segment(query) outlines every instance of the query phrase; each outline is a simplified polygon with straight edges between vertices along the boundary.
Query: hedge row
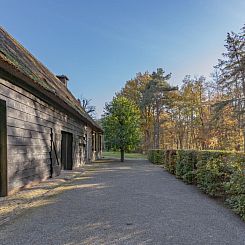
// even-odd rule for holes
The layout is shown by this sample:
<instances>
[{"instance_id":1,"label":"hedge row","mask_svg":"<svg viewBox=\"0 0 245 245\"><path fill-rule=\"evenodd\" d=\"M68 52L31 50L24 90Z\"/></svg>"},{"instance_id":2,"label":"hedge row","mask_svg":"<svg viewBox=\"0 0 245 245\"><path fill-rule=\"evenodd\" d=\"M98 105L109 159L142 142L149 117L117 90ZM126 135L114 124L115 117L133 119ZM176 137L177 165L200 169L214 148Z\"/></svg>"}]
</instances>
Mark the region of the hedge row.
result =
<instances>
[{"instance_id":1,"label":"hedge row","mask_svg":"<svg viewBox=\"0 0 245 245\"><path fill-rule=\"evenodd\" d=\"M188 184L195 184L204 192L211 196L223 198L228 205L245 221L245 154L223 151L208 151L186 150L150 150L148 155L151 162L155 164L163 165L165 169L171 173L176 175L176 177L181 179Z\"/></svg>"}]
</instances>

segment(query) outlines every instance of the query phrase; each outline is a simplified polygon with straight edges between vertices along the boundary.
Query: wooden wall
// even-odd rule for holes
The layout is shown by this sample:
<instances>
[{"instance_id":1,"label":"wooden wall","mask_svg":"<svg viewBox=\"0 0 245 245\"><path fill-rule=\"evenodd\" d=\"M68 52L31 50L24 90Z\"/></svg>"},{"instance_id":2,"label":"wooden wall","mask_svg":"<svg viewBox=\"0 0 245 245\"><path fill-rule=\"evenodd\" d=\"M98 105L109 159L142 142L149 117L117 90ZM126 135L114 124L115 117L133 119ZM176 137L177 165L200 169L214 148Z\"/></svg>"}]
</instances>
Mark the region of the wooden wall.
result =
<instances>
[{"instance_id":1,"label":"wooden wall","mask_svg":"<svg viewBox=\"0 0 245 245\"><path fill-rule=\"evenodd\" d=\"M92 151L91 154L91 158L89 158L93 161L102 158L102 154L103 144L102 139L103 141L102 134L91 130L88 132L90 141L89 142L91 146Z\"/></svg>"},{"instance_id":2,"label":"wooden wall","mask_svg":"<svg viewBox=\"0 0 245 245\"><path fill-rule=\"evenodd\" d=\"M61 165L61 131L65 131L73 134L73 167L78 167L85 162L84 146L83 142L84 130L84 125L82 122L70 117L56 108L44 102L30 93L20 88L5 80L0 78L0 99L6 101L7 109L7 151L8 173L8 188L10 191L16 188L26 185L31 181L44 179L49 176L50 162L51 137L50 136L52 129L59 162ZM59 166L57 169L56 175L59 173Z\"/></svg>"},{"instance_id":3,"label":"wooden wall","mask_svg":"<svg viewBox=\"0 0 245 245\"><path fill-rule=\"evenodd\" d=\"M6 196L8 192L7 187L7 131L6 112L6 102L0 99L0 196Z\"/></svg>"},{"instance_id":4,"label":"wooden wall","mask_svg":"<svg viewBox=\"0 0 245 245\"><path fill-rule=\"evenodd\" d=\"M93 157L93 153L92 155L93 150L92 141L92 129L88 127L87 129L86 127L86 137L87 143L86 141L87 147L87 158L88 162L92 162L90 161L94 160Z\"/></svg>"}]
</instances>

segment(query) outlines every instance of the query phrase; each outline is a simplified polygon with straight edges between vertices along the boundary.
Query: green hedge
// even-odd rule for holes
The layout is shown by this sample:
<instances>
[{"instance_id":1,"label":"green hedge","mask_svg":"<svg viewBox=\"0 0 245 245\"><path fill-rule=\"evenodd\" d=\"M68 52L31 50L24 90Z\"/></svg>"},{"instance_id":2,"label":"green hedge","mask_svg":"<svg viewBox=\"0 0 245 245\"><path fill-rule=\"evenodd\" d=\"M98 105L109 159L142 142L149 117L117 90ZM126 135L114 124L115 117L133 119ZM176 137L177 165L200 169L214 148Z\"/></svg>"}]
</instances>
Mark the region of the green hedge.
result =
<instances>
[{"instance_id":1,"label":"green hedge","mask_svg":"<svg viewBox=\"0 0 245 245\"><path fill-rule=\"evenodd\" d=\"M182 179L187 183L191 184L196 182L196 174L197 156L198 152L194 150L179 150L177 153L176 172L176 176Z\"/></svg>"},{"instance_id":2,"label":"green hedge","mask_svg":"<svg viewBox=\"0 0 245 245\"><path fill-rule=\"evenodd\" d=\"M159 150L152 150L148 152L148 157L149 161L151 161L153 163L158 165L162 165L164 161L164 159L165 151Z\"/></svg>"},{"instance_id":3,"label":"green hedge","mask_svg":"<svg viewBox=\"0 0 245 245\"><path fill-rule=\"evenodd\" d=\"M165 154L164 162L164 166L170 173L175 174L176 170L176 165L177 155L177 151L175 150L166 150L164 156Z\"/></svg>"},{"instance_id":4,"label":"green hedge","mask_svg":"<svg viewBox=\"0 0 245 245\"><path fill-rule=\"evenodd\" d=\"M204 192L211 196L223 198L228 205L245 220L245 154L223 151L208 151L186 150L149 150L149 159L152 163L163 165L165 169L171 173L176 175L176 177L181 179L185 182L191 184L195 184Z\"/></svg>"},{"instance_id":5,"label":"green hedge","mask_svg":"<svg viewBox=\"0 0 245 245\"><path fill-rule=\"evenodd\" d=\"M232 174L236 171L240 164L240 159L242 155L240 154L235 154L231 152L225 152L219 151L215 152L211 151L200 151L198 159L196 177L198 187L211 196L224 197L229 193L225 188L226 183L228 183Z\"/></svg>"}]
</instances>

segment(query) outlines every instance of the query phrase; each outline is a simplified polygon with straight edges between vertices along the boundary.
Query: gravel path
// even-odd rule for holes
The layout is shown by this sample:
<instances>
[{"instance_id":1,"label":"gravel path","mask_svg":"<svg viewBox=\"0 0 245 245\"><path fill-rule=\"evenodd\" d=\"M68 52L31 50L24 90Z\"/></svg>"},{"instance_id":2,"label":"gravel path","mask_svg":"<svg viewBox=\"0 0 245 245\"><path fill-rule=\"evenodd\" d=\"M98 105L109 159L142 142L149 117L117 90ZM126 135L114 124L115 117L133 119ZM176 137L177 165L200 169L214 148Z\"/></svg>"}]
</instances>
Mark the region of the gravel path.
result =
<instances>
[{"instance_id":1,"label":"gravel path","mask_svg":"<svg viewBox=\"0 0 245 245\"><path fill-rule=\"evenodd\" d=\"M87 166L83 175L64 185L63 191L59 195L53 196L41 206L33 208L19 216L11 222L0 227L0 245L11 245L18 244L33 245L38 244L51 245L100 244L156 244L189 245L194 244L245 245L245 223L229 210L214 200L201 193L196 187L184 184L158 166L154 166L143 160L128 160L124 164L114 161L110 161L97 163L92 166Z\"/></svg>"}]
</instances>

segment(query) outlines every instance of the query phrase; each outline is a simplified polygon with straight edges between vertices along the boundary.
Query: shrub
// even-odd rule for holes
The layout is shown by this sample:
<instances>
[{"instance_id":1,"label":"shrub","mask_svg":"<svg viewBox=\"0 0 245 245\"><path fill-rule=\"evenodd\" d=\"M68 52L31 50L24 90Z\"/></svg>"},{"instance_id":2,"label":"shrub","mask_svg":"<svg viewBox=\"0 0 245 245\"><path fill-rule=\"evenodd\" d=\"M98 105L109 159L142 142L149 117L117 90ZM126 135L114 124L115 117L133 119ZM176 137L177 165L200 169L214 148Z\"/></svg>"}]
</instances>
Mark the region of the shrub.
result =
<instances>
[{"instance_id":1,"label":"shrub","mask_svg":"<svg viewBox=\"0 0 245 245\"><path fill-rule=\"evenodd\" d=\"M207 152L202 152L199 156L199 160L197 164L196 179L197 177L197 184L199 188L208 194L212 196L221 197L225 196L225 191L224 184L229 181L230 175L232 172L232 170L229 164L228 158L228 154L227 153L219 152L209 152L205 151Z\"/></svg>"},{"instance_id":2,"label":"shrub","mask_svg":"<svg viewBox=\"0 0 245 245\"><path fill-rule=\"evenodd\" d=\"M177 152L176 171L176 176L182 179L187 183L195 183L196 170L197 158L197 151L193 150L180 150Z\"/></svg>"},{"instance_id":3,"label":"shrub","mask_svg":"<svg viewBox=\"0 0 245 245\"><path fill-rule=\"evenodd\" d=\"M230 177L230 181L224 184L227 197L226 199L226 203L230 206L233 211L240 215L243 220L245 221L245 165L244 160L245 159L241 158L235 162L233 162L233 166L234 170Z\"/></svg>"},{"instance_id":4,"label":"shrub","mask_svg":"<svg viewBox=\"0 0 245 245\"><path fill-rule=\"evenodd\" d=\"M236 195L229 197L226 201L226 202L234 212L241 216L241 217L245 222L245 194L239 194L241 195Z\"/></svg>"},{"instance_id":5,"label":"shrub","mask_svg":"<svg viewBox=\"0 0 245 245\"><path fill-rule=\"evenodd\" d=\"M164 166L166 170L173 174L175 174L176 170L177 153L177 151L175 150L166 150L165 153Z\"/></svg>"},{"instance_id":6,"label":"shrub","mask_svg":"<svg viewBox=\"0 0 245 245\"><path fill-rule=\"evenodd\" d=\"M153 159L154 151L153 150L149 150L148 153L148 160L153 163Z\"/></svg>"},{"instance_id":7,"label":"shrub","mask_svg":"<svg viewBox=\"0 0 245 245\"><path fill-rule=\"evenodd\" d=\"M231 173L229 182L225 183L225 188L227 195L234 195L245 194L245 165L244 163L237 160L230 163L233 169L232 173Z\"/></svg>"},{"instance_id":8,"label":"shrub","mask_svg":"<svg viewBox=\"0 0 245 245\"><path fill-rule=\"evenodd\" d=\"M176 177L180 178L187 183L192 183L197 184L198 187L210 196L221 197L225 200L229 207L242 217L241 218L245 221L245 154L223 151L207 151L185 150L150 150L148 156L150 161L156 164L163 164L166 170L176 175Z\"/></svg>"},{"instance_id":9,"label":"shrub","mask_svg":"<svg viewBox=\"0 0 245 245\"><path fill-rule=\"evenodd\" d=\"M164 151L162 150L149 150L148 155L148 157L149 161L153 163L158 165L162 165L164 160Z\"/></svg>"},{"instance_id":10,"label":"shrub","mask_svg":"<svg viewBox=\"0 0 245 245\"><path fill-rule=\"evenodd\" d=\"M244 156L240 154L236 154L231 152L215 151L203 151L199 153L199 159L197 165L197 169L196 174L197 184L200 189L212 196L225 197L227 193L227 183L229 183L232 175L238 168L241 160Z\"/></svg>"}]
</instances>

